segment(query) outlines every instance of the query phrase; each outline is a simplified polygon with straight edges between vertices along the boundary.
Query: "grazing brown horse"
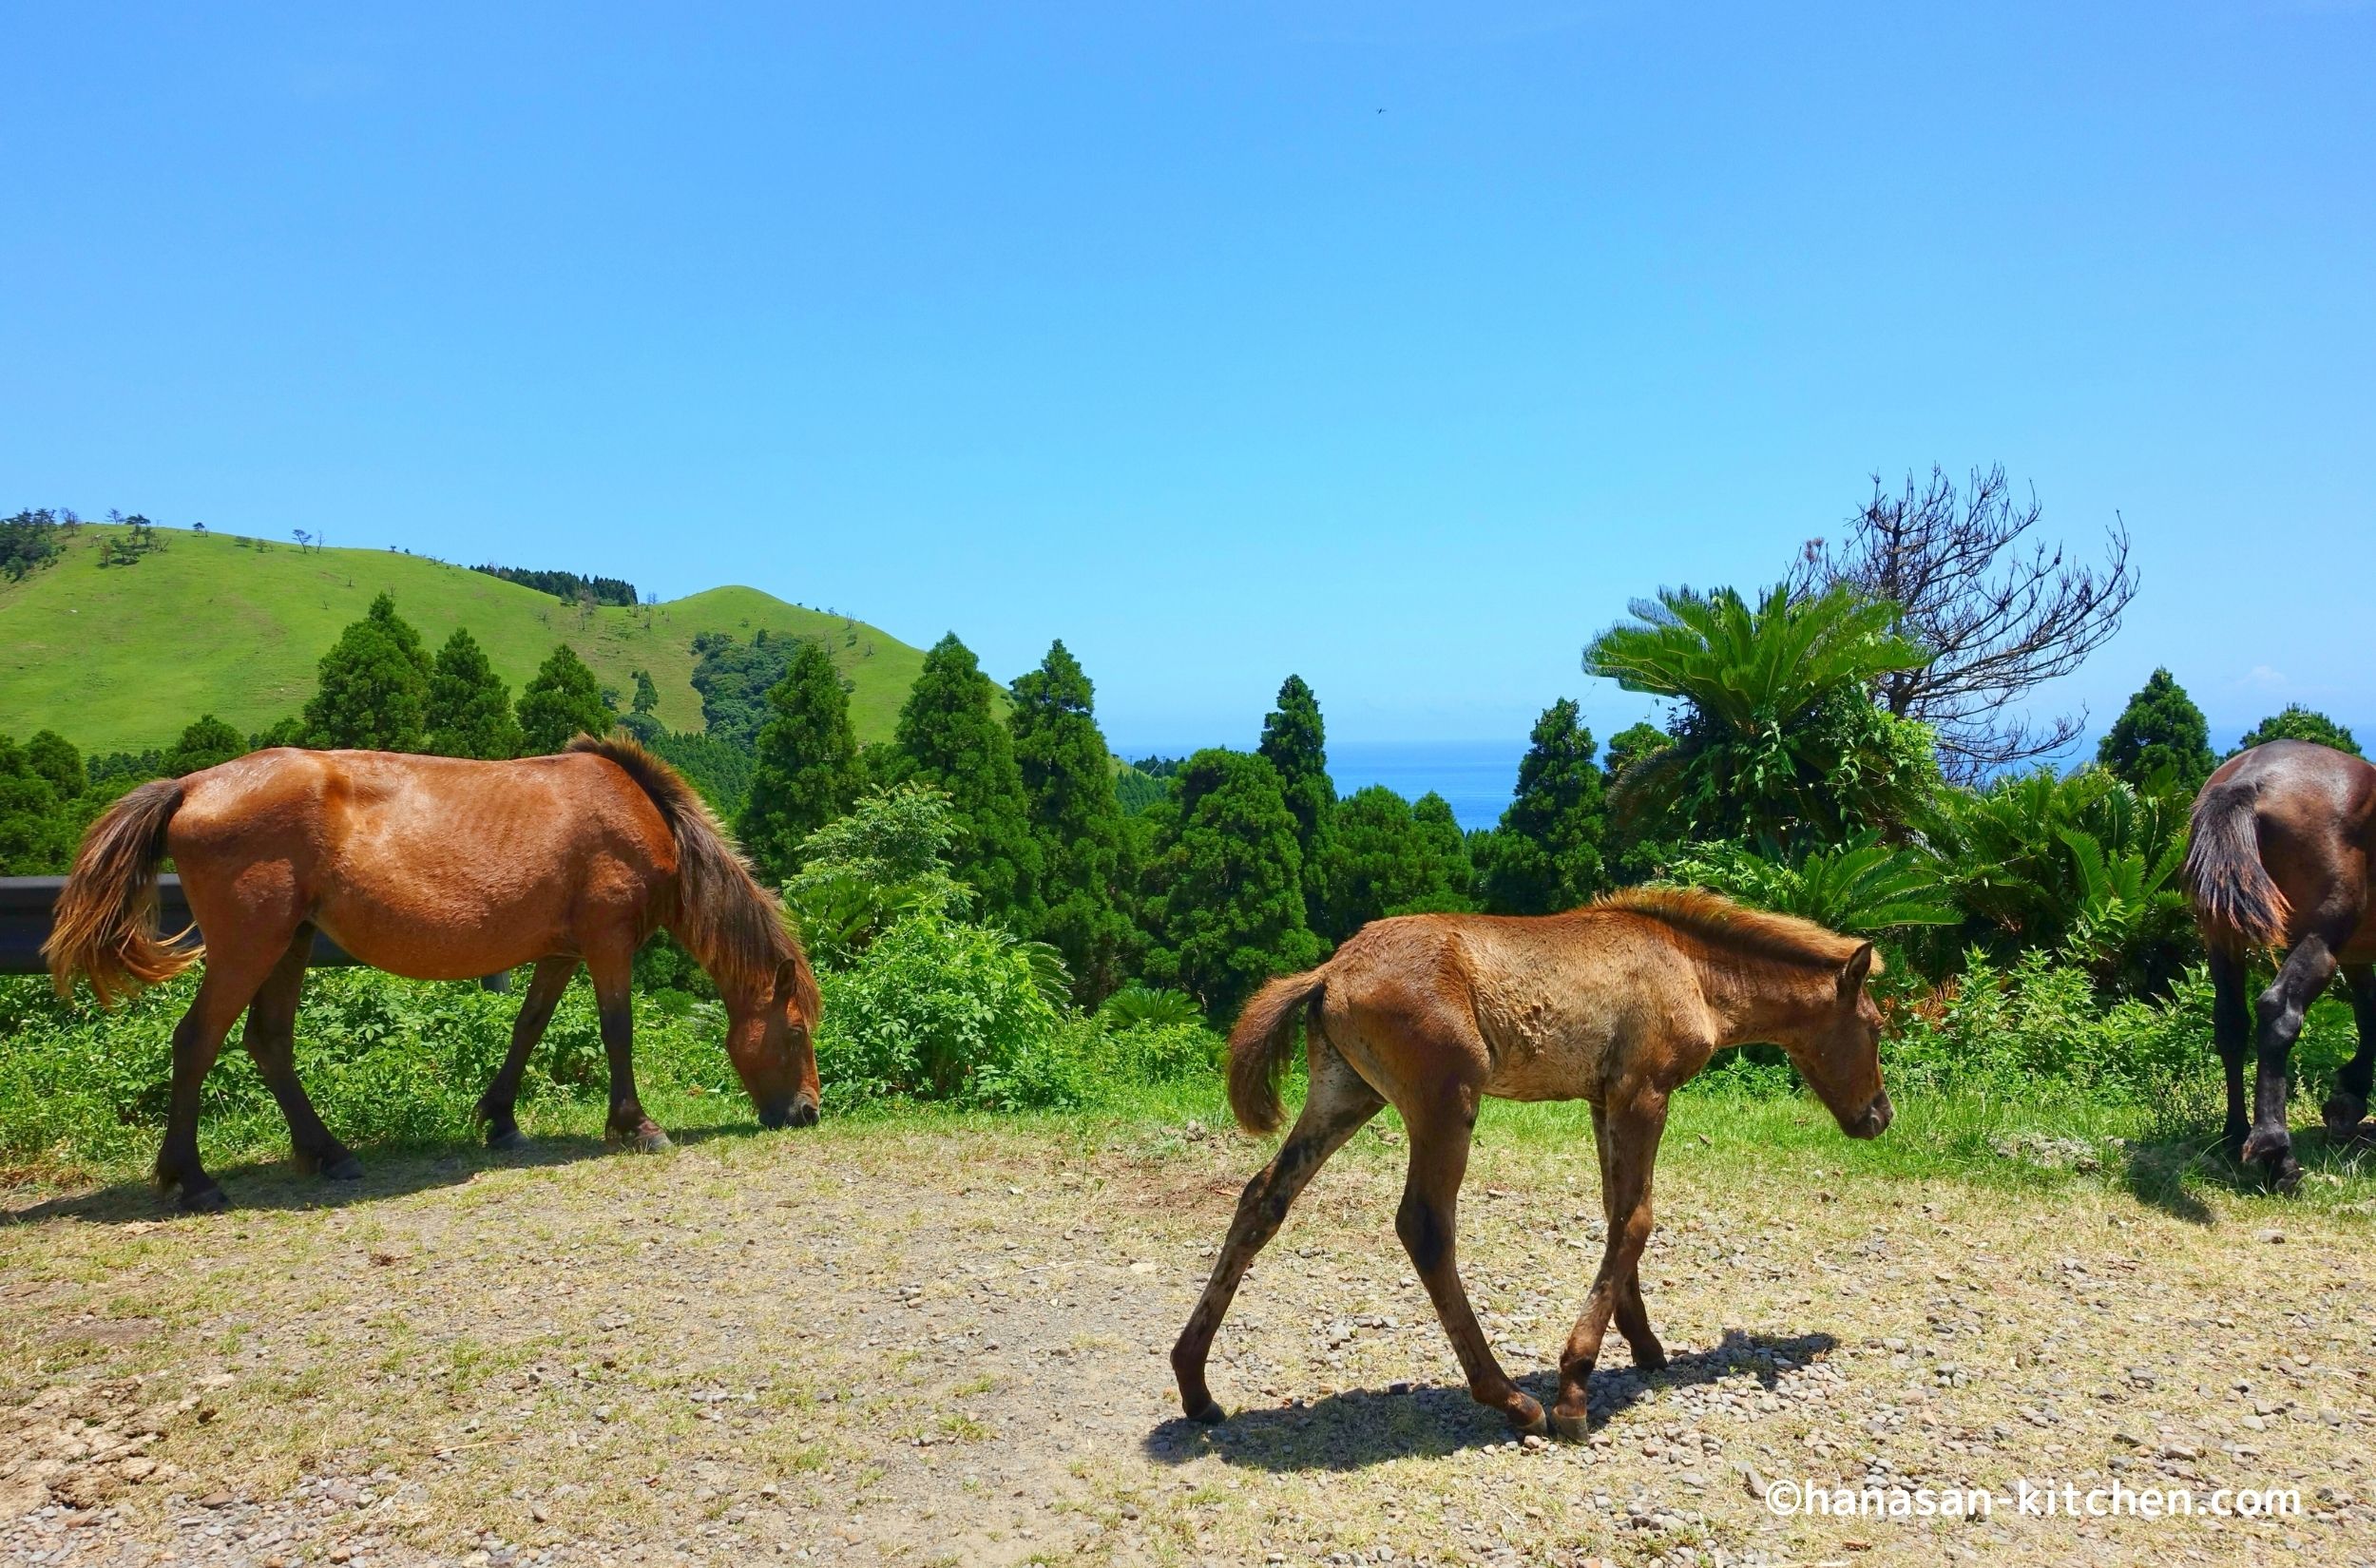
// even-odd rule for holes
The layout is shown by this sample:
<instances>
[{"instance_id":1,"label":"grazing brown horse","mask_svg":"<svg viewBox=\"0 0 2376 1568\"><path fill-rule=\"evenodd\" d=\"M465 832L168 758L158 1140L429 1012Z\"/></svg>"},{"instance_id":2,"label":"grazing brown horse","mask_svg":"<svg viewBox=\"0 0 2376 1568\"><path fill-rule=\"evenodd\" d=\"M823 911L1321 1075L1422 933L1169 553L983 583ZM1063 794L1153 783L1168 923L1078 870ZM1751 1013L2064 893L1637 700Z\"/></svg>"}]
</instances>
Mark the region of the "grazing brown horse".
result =
<instances>
[{"instance_id":1,"label":"grazing brown horse","mask_svg":"<svg viewBox=\"0 0 2376 1568\"><path fill-rule=\"evenodd\" d=\"M716 981L728 1012L726 1049L767 1126L814 1122L820 1097L811 1033L820 1012L816 985L801 948L695 792L672 770L628 739L578 737L563 755L500 763L371 752L270 750L132 791L90 828L58 902L46 958L62 995L84 974L102 1000L168 978L203 956L206 974L174 1035L169 1118L155 1174L191 1211L223 1208L222 1189L201 1169L197 1140L201 1086L233 1023L247 1011L244 1043L287 1119L298 1162L336 1179L360 1176L354 1157L321 1123L294 1073L294 1022L315 927L361 962L413 979L450 981L536 965L507 1058L478 1107L495 1147L520 1140L513 1111L523 1066L581 960L593 979L610 1075L609 1137L643 1150L667 1145L638 1101L631 1066L630 967L635 951L656 928L673 932ZM159 861L172 856L206 949L168 945L154 928L154 881Z\"/></svg>"},{"instance_id":2,"label":"grazing brown horse","mask_svg":"<svg viewBox=\"0 0 2376 1568\"><path fill-rule=\"evenodd\" d=\"M2208 947L2214 991L2214 1036L2227 1075L2227 1147L2242 1162L2261 1161L2281 1190L2290 1190L2299 1180L2286 1117L2290 1056L2307 1011L2339 970L2346 977L2356 1014L2360 1048L2342 1071L2322 1114L2331 1138L2348 1138L2366 1115L2376 1054L2376 909L2369 904L2371 861L2376 859L2376 766L2328 747L2288 738L2257 746L2225 762L2206 782L2193 810L2186 873L2193 908ZM2273 981L2248 1013L2245 998L2247 958L2253 950L2286 950ZM2247 1044L2257 1035L2257 1071L2251 1121L2244 1114L2243 1070Z\"/></svg>"},{"instance_id":3,"label":"grazing brown horse","mask_svg":"<svg viewBox=\"0 0 2376 1568\"><path fill-rule=\"evenodd\" d=\"M1454 1262L1456 1205L1479 1105L1488 1096L1525 1100L1581 1099L1591 1103L1608 1232L1600 1268L1561 1357L1560 1395L1547 1423L1569 1438L1585 1433L1588 1380L1612 1316L1643 1369L1666 1363L1643 1306L1638 1266L1651 1229L1651 1176L1671 1094L1726 1045L1777 1042L1851 1138L1876 1137L1892 1119L1876 1052L1881 1019L1863 987L1878 965L1871 946L1792 917L1751 911L1701 891L1638 889L1559 916L1523 918L1413 914L1368 925L1321 967L1268 984L1250 1002L1230 1038L1230 1099L1247 1131L1269 1133L1283 1116L1274 1082L1303 1016L1310 1087L1301 1114L1273 1161L1247 1185L1210 1281L1171 1355L1185 1412L1199 1421L1223 1419L1203 1373L1212 1339L1242 1276L1319 1166L1389 1101L1409 1131L1408 1169L1395 1226L1462 1363L1471 1394L1523 1432L1545 1432L1545 1411L1504 1374L1474 1317Z\"/></svg>"}]
</instances>

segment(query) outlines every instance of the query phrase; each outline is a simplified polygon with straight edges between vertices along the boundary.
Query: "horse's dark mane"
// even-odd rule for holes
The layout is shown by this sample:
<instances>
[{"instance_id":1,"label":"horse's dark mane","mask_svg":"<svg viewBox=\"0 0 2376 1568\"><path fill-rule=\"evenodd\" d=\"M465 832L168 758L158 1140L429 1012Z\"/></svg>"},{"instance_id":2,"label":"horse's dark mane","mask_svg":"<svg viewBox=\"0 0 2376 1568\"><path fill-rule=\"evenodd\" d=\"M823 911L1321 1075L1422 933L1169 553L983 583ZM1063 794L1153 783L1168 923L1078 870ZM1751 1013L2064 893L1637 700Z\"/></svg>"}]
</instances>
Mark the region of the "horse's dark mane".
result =
<instances>
[{"instance_id":1,"label":"horse's dark mane","mask_svg":"<svg viewBox=\"0 0 2376 1568\"><path fill-rule=\"evenodd\" d=\"M804 1017L814 1023L820 1011L814 977L799 944L785 924L777 898L758 884L745 859L698 792L672 767L623 734L600 737L581 734L564 751L603 757L624 770L657 808L677 842L679 856L676 923L693 955L719 981L771 991L779 966L791 962Z\"/></svg>"},{"instance_id":2,"label":"horse's dark mane","mask_svg":"<svg viewBox=\"0 0 2376 1568\"><path fill-rule=\"evenodd\" d=\"M1586 908L1597 910L1619 910L1651 916L1710 943L1761 958L1806 966L1836 968L1846 964L1865 943L1859 938L1842 935L1803 918L1750 908L1702 889L1641 886L1607 894ZM1883 964L1876 952L1870 972L1882 973Z\"/></svg>"}]
</instances>

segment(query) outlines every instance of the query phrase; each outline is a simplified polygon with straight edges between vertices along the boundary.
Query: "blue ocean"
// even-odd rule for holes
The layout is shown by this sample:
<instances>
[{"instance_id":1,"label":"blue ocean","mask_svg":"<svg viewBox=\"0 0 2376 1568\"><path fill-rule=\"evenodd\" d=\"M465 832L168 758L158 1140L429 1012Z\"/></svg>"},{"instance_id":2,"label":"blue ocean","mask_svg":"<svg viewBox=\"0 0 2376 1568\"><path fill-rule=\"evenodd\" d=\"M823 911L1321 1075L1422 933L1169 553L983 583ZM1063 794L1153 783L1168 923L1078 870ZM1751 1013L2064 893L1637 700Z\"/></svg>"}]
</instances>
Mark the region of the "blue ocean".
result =
<instances>
[{"instance_id":1,"label":"blue ocean","mask_svg":"<svg viewBox=\"0 0 2376 1568\"><path fill-rule=\"evenodd\" d=\"M1518 765L1527 747L1523 737L1509 741L1330 741L1327 748L1332 778L1340 796L1370 785L1383 785L1412 801L1431 791L1445 797L1464 830L1494 827L1512 796ZM1134 758L1150 755L1184 755L1197 749L1193 744L1117 747L1122 755Z\"/></svg>"}]
</instances>

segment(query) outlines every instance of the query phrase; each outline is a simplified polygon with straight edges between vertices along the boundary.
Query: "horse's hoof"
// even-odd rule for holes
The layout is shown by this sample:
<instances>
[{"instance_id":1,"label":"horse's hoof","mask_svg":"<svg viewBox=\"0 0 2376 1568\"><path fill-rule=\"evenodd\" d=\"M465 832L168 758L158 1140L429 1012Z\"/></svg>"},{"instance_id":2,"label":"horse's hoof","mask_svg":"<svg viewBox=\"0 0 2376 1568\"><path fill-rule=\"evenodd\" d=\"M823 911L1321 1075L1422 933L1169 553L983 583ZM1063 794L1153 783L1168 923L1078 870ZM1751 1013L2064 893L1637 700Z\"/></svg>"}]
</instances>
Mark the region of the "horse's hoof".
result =
<instances>
[{"instance_id":1,"label":"horse's hoof","mask_svg":"<svg viewBox=\"0 0 2376 1568\"><path fill-rule=\"evenodd\" d=\"M1520 1395L1520 1404L1507 1412L1512 1430L1520 1436L1548 1437L1550 1433L1549 1421L1542 1406L1530 1397Z\"/></svg>"},{"instance_id":2,"label":"horse's hoof","mask_svg":"<svg viewBox=\"0 0 2376 1568\"><path fill-rule=\"evenodd\" d=\"M324 1179L342 1182L360 1181L365 1172L359 1160L351 1152L322 1168L319 1174Z\"/></svg>"},{"instance_id":3,"label":"horse's hoof","mask_svg":"<svg viewBox=\"0 0 2376 1568\"><path fill-rule=\"evenodd\" d=\"M2338 1089L2322 1107L2322 1117L2329 1139L2338 1142L2347 1141L2355 1137L2360 1124L2366 1115L2367 1108L2366 1100Z\"/></svg>"},{"instance_id":4,"label":"horse's hoof","mask_svg":"<svg viewBox=\"0 0 2376 1568\"><path fill-rule=\"evenodd\" d=\"M1187 1420L1205 1425L1217 1425L1226 1420L1226 1411L1217 1401L1208 1397L1201 1406L1187 1412Z\"/></svg>"},{"instance_id":5,"label":"horse's hoof","mask_svg":"<svg viewBox=\"0 0 2376 1568\"><path fill-rule=\"evenodd\" d=\"M1555 1406L1548 1415L1552 1432L1559 1438L1569 1442L1581 1443L1589 1438L1589 1414L1567 1414Z\"/></svg>"},{"instance_id":6,"label":"horse's hoof","mask_svg":"<svg viewBox=\"0 0 2376 1568\"><path fill-rule=\"evenodd\" d=\"M184 1214L211 1214L223 1212L229 1208L227 1195L218 1184L197 1189L182 1188L177 1206Z\"/></svg>"},{"instance_id":7,"label":"horse's hoof","mask_svg":"<svg viewBox=\"0 0 2376 1568\"><path fill-rule=\"evenodd\" d=\"M2297 1161L2288 1155L2271 1171L2271 1179L2274 1190L2281 1195L2290 1195L2295 1192L2301 1182L2302 1173Z\"/></svg>"},{"instance_id":8,"label":"horse's hoof","mask_svg":"<svg viewBox=\"0 0 2376 1568\"><path fill-rule=\"evenodd\" d=\"M2274 1174L2283 1164L2291 1161L2290 1136L2284 1128L2272 1131L2255 1131L2245 1141L2238 1157L2243 1164L2266 1163Z\"/></svg>"},{"instance_id":9,"label":"horse's hoof","mask_svg":"<svg viewBox=\"0 0 2376 1568\"><path fill-rule=\"evenodd\" d=\"M512 1151L526 1148L529 1141L526 1135L515 1125L498 1130L490 1130L487 1137L486 1147L491 1151Z\"/></svg>"},{"instance_id":10,"label":"horse's hoof","mask_svg":"<svg viewBox=\"0 0 2376 1568\"><path fill-rule=\"evenodd\" d=\"M654 1154L670 1150L673 1145L667 1135L658 1128L649 1128L628 1137L625 1145L629 1152L641 1154Z\"/></svg>"},{"instance_id":11,"label":"horse's hoof","mask_svg":"<svg viewBox=\"0 0 2376 1568\"><path fill-rule=\"evenodd\" d=\"M1669 1366L1669 1358L1661 1347L1654 1344L1645 1350L1635 1347L1634 1363L1637 1371L1646 1374L1661 1371Z\"/></svg>"}]
</instances>

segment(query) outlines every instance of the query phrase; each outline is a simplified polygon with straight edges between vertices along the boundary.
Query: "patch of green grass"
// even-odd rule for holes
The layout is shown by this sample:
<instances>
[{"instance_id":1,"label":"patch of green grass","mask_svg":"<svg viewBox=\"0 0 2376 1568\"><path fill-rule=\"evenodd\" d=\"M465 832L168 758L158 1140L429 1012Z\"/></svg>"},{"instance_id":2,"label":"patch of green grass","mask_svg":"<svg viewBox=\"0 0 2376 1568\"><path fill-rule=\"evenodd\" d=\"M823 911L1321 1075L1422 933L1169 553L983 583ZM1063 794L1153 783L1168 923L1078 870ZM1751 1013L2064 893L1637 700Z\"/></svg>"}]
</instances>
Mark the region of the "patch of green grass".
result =
<instances>
[{"instance_id":1,"label":"patch of green grass","mask_svg":"<svg viewBox=\"0 0 2376 1568\"><path fill-rule=\"evenodd\" d=\"M169 745L185 723L210 712L245 734L297 713L314 690L319 658L383 590L433 651L457 626L469 628L515 696L557 642L568 642L606 685L631 696L635 669L648 670L659 691L661 721L676 731L702 728L699 697L690 684L693 637L713 630L746 639L758 630L820 638L851 682L852 719L862 742L888 738L924 654L871 624L790 604L752 586L722 586L653 607L580 609L549 595L469 569L398 552L338 548L301 552L293 545L160 529L168 546L128 566L99 567L101 550L122 529L86 524L55 564L0 588L0 712L17 738L52 728L88 752ZM505 563L599 571L602 563Z\"/></svg>"}]
</instances>

